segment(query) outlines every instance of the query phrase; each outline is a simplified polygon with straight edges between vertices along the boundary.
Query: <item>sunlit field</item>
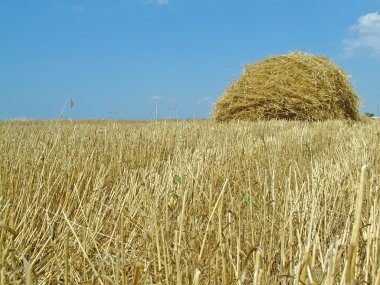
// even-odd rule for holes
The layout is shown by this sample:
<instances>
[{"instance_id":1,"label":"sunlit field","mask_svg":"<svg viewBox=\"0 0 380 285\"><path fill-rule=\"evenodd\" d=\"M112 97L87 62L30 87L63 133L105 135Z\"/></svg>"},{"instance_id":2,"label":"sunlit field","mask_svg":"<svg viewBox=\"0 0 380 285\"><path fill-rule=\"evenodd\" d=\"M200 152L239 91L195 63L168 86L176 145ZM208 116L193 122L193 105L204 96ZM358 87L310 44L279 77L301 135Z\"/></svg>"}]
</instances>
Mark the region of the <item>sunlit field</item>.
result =
<instances>
[{"instance_id":1,"label":"sunlit field","mask_svg":"<svg viewBox=\"0 0 380 285\"><path fill-rule=\"evenodd\" d=\"M81 122L59 121L37 122L0 122L0 284L257 284L380 284L380 126L380 122L351 122L333 121L309 123L279 121L223 124L206 121L160 121L138 122L105 121Z\"/></svg>"}]
</instances>

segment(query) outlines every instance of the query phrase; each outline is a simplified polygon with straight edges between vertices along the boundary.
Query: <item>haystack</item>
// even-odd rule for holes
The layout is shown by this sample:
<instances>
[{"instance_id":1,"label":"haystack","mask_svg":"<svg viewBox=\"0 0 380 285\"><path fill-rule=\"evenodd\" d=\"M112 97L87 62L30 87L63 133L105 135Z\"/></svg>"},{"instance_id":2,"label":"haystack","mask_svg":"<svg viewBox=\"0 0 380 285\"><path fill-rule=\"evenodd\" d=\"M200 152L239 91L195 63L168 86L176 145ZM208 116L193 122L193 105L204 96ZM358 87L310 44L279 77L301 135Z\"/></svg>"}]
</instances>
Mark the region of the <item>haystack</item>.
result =
<instances>
[{"instance_id":1,"label":"haystack","mask_svg":"<svg viewBox=\"0 0 380 285\"><path fill-rule=\"evenodd\" d=\"M359 120L359 114L358 109L359 99L353 90L345 72L325 57L298 52L294 52L286 55L272 56L255 64L247 65L241 77L229 87L216 103L212 116L215 121L245 120L249 121L277 119L313 121L331 119L344 119Z\"/></svg>"}]
</instances>

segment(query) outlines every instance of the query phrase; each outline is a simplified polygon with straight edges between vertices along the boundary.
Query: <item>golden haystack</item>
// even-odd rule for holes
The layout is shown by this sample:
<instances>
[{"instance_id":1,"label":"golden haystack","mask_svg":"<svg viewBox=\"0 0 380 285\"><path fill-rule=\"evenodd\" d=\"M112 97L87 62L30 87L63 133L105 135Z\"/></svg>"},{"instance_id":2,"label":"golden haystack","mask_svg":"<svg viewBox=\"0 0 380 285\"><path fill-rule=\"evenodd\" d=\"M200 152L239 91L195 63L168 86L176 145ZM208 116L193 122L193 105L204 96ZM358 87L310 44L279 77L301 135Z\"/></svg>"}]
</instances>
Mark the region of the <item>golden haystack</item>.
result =
<instances>
[{"instance_id":1,"label":"golden haystack","mask_svg":"<svg viewBox=\"0 0 380 285\"><path fill-rule=\"evenodd\" d=\"M346 119L359 120L359 114L358 109L359 99L352 88L345 72L323 56L317 56L299 52L294 52L286 55L272 56L253 65L247 65L241 77L229 87L216 103L212 116L215 121L246 120L250 121L257 120L281 119L292 120L306 120L310 121L332 119Z\"/></svg>"}]
</instances>

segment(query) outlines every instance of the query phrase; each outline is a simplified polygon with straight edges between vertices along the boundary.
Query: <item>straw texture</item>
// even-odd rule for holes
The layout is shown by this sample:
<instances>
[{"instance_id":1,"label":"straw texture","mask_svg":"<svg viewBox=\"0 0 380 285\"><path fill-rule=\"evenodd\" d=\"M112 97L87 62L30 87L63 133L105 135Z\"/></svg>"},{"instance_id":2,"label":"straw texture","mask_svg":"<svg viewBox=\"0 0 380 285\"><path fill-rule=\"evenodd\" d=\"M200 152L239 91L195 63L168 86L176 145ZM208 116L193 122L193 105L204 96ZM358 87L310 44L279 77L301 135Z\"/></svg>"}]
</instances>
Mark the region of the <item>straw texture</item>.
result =
<instances>
[{"instance_id":1,"label":"straw texture","mask_svg":"<svg viewBox=\"0 0 380 285\"><path fill-rule=\"evenodd\" d=\"M313 121L332 119L343 119L360 120L358 109L359 99L353 90L346 73L325 57L313 55L301 52L293 52L286 55L272 56L255 64L247 65L241 77L231 85L217 101L213 111L212 118L216 121L244 120L248 121L277 119Z\"/></svg>"}]
</instances>

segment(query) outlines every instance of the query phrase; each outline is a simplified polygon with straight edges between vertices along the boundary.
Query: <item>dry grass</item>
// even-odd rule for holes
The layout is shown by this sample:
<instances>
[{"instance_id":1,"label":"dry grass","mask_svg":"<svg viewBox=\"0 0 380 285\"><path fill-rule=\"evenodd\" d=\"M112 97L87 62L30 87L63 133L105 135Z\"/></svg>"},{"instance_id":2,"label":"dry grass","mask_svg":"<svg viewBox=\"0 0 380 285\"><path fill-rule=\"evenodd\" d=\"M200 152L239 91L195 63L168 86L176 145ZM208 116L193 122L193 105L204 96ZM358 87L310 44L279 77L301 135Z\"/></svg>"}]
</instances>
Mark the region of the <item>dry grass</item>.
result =
<instances>
[{"instance_id":1,"label":"dry grass","mask_svg":"<svg viewBox=\"0 0 380 285\"><path fill-rule=\"evenodd\" d=\"M360 123L333 121L311 123L274 121L267 122L218 124L210 122L4 122L0 123L0 253L1 257L0 284L127 284L380 284L380 196L379 192L380 158L380 122Z\"/></svg>"},{"instance_id":2,"label":"dry grass","mask_svg":"<svg viewBox=\"0 0 380 285\"><path fill-rule=\"evenodd\" d=\"M285 55L271 56L254 64L247 65L243 73L224 93L216 102L213 112L213 119L220 122L235 120L245 120L249 121L277 119L315 121L333 119L344 119L359 120L359 99L353 90L346 73L327 58L300 52L293 52Z\"/></svg>"}]
</instances>

